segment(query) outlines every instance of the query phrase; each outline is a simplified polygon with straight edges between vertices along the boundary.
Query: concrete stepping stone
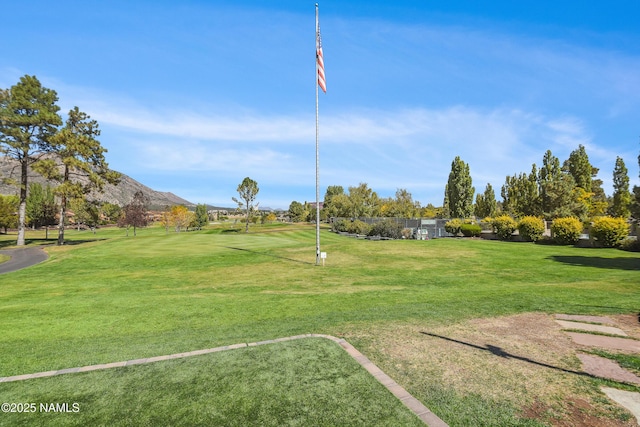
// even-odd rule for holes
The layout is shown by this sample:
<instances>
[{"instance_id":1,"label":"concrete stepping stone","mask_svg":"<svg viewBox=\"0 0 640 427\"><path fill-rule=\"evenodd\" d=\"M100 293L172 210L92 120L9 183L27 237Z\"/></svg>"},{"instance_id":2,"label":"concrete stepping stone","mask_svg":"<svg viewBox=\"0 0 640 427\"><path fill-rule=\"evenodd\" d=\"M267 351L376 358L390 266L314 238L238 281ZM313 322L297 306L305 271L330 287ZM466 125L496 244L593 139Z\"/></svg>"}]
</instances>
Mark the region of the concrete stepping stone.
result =
<instances>
[{"instance_id":1,"label":"concrete stepping stone","mask_svg":"<svg viewBox=\"0 0 640 427\"><path fill-rule=\"evenodd\" d=\"M555 318L561 320L571 320L581 322L601 323L602 324L615 325L616 323L611 318L602 316L577 315L557 314L556 313Z\"/></svg>"},{"instance_id":2,"label":"concrete stepping stone","mask_svg":"<svg viewBox=\"0 0 640 427\"><path fill-rule=\"evenodd\" d=\"M615 335L626 336L628 335L619 328L611 326L598 325L587 323L582 323L574 321L556 320L556 324L557 323L566 329L574 329L592 332L597 332Z\"/></svg>"},{"instance_id":3,"label":"concrete stepping stone","mask_svg":"<svg viewBox=\"0 0 640 427\"><path fill-rule=\"evenodd\" d=\"M640 385L640 377L639 377L619 366L615 361L594 355L584 354L579 353L577 356L581 360L583 371L591 375L620 382L624 382L632 384Z\"/></svg>"},{"instance_id":4,"label":"concrete stepping stone","mask_svg":"<svg viewBox=\"0 0 640 427\"><path fill-rule=\"evenodd\" d=\"M631 339L604 336L585 333L567 332L567 333L573 340L576 344L593 347L606 348L604 349L620 350L636 352L640 352L640 341Z\"/></svg>"},{"instance_id":5,"label":"concrete stepping stone","mask_svg":"<svg viewBox=\"0 0 640 427\"><path fill-rule=\"evenodd\" d=\"M609 398L625 408L635 416L639 426L640 426L640 393L621 390L605 387L601 387L601 389Z\"/></svg>"}]
</instances>

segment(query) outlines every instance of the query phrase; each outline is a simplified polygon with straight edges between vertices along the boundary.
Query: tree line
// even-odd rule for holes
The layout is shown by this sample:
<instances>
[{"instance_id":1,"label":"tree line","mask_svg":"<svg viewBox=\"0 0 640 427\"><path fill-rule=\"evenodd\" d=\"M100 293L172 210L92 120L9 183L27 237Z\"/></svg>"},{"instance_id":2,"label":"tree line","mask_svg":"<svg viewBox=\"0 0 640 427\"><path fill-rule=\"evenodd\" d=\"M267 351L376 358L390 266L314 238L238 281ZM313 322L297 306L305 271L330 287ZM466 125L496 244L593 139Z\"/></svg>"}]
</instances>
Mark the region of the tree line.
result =
<instances>
[{"instance_id":1,"label":"tree line","mask_svg":"<svg viewBox=\"0 0 640 427\"><path fill-rule=\"evenodd\" d=\"M450 173L445 187L443 204L439 208L429 204L423 207L413 199L411 193L405 189L398 188L394 197L382 198L364 182L347 188L337 185L328 186L320 214L323 221L333 218L391 217L402 218L490 218L500 215L508 215L517 219L529 216L539 217L548 220L566 217L575 217L585 222L590 219L607 215L620 218L640 220L640 187L636 186L630 192L628 171L621 156L616 159L613 174L614 194L608 197L602 187L603 181L597 177L599 170L590 163L585 147L580 144L563 163L549 149L544 154L541 166L533 164L530 172L507 176L500 190L501 201L497 201L494 187L489 183L481 194L475 192L469 166L458 156L452 161ZM315 204L293 201L289 207L289 216L293 222L316 220Z\"/></svg>"},{"instance_id":2,"label":"tree line","mask_svg":"<svg viewBox=\"0 0 640 427\"><path fill-rule=\"evenodd\" d=\"M602 187L603 181L597 177L599 170L591 164L584 146L579 145L563 163L549 150L545 151L540 168L534 162L529 173L523 173L507 176L500 192L503 201L497 202L492 185L488 183L483 193L477 194L473 204L474 191L468 165L458 157L454 159L445 191L443 213L452 218L480 218L493 217L497 214L506 214L516 218L531 216L552 220L559 218L574 217L584 222L594 218L605 216L627 219L640 219L640 188L635 186L632 193L630 189L628 170L622 158L617 156L613 172L613 195L608 198ZM638 161L640 166L640 155Z\"/></svg>"}]
</instances>

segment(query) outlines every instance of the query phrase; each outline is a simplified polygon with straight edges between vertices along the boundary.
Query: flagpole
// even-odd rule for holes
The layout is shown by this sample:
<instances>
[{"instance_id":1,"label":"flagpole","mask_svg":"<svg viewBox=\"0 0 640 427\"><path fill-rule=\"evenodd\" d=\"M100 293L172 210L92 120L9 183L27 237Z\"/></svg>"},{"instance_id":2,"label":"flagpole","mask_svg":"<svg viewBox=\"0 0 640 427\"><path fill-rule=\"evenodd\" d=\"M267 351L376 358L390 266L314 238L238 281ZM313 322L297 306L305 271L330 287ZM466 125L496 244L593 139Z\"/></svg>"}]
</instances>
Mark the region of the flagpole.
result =
<instances>
[{"instance_id":1,"label":"flagpole","mask_svg":"<svg viewBox=\"0 0 640 427\"><path fill-rule=\"evenodd\" d=\"M316 122L316 198L316 265L320 265L321 260L320 245L320 218L319 195L319 105L318 100L319 96L318 73L318 60L316 57L315 76L315 80ZM316 56L318 55L317 46L319 34L318 4L316 2L315 7L316 33Z\"/></svg>"}]
</instances>

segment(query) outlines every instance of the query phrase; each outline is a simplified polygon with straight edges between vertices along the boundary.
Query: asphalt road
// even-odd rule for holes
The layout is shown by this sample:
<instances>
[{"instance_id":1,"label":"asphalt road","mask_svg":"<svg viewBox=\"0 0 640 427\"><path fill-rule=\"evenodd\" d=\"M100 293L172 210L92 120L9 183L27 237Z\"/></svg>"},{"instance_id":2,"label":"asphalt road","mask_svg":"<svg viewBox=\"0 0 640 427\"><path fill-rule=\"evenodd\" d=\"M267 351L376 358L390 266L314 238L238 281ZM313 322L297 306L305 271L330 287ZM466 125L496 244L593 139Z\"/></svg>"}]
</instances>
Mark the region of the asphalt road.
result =
<instances>
[{"instance_id":1,"label":"asphalt road","mask_svg":"<svg viewBox=\"0 0 640 427\"><path fill-rule=\"evenodd\" d=\"M0 254L11 256L11 259L0 264L0 274L8 273L32 266L48 259L48 254L40 247L30 247L26 248L6 250L0 250Z\"/></svg>"}]
</instances>

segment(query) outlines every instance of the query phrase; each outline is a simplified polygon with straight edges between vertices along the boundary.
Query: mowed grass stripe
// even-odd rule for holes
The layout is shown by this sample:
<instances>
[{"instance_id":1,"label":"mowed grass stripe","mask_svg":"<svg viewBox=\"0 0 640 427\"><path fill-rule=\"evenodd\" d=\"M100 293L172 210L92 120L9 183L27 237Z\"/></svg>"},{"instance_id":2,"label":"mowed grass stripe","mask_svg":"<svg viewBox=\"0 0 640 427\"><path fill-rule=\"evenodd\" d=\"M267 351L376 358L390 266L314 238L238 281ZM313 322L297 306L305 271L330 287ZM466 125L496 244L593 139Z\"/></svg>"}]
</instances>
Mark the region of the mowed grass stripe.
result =
<instances>
[{"instance_id":1,"label":"mowed grass stripe","mask_svg":"<svg viewBox=\"0 0 640 427\"><path fill-rule=\"evenodd\" d=\"M0 372L3 376L149 356L306 333L332 333L345 323L426 318L436 323L526 311L572 312L629 311L637 310L638 282L636 269L612 269L558 262L555 257L589 256L628 262L631 267L639 262L637 254L614 251L447 239L425 242L406 241L384 242L358 241L323 232L323 250L328 251L327 267L315 267L314 230L247 234L240 233L168 233L143 230L137 238L113 238L107 233L108 240L50 249L51 262L2 277L0 320L5 327ZM73 237L93 238L90 232Z\"/></svg>"}]
</instances>

